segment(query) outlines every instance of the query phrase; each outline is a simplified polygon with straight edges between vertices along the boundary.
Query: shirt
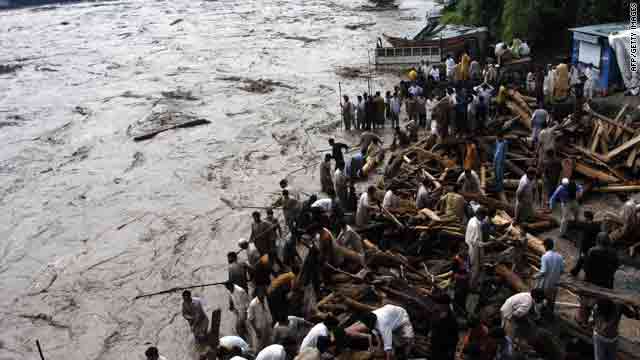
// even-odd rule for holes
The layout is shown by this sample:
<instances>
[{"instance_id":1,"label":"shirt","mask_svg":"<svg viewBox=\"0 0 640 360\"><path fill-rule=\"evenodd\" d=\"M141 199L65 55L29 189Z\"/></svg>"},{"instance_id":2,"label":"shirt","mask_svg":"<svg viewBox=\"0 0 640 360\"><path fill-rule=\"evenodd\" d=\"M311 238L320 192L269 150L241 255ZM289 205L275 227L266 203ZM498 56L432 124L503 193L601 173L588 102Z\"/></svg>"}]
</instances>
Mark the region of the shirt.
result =
<instances>
[{"instance_id":1,"label":"shirt","mask_svg":"<svg viewBox=\"0 0 640 360\"><path fill-rule=\"evenodd\" d=\"M503 163L506 155L507 144L508 143L504 140L500 141L496 141L496 149L494 155L494 164Z\"/></svg>"},{"instance_id":2,"label":"shirt","mask_svg":"<svg viewBox=\"0 0 640 360\"><path fill-rule=\"evenodd\" d=\"M369 199L369 196L367 192L363 192L358 203L358 207L356 213L356 226L361 227L366 226L369 220L370 216L370 211L373 206Z\"/></svg>"},{"instance_id":3,"label":"shirt","mask_svg":"<svg viewBox=\"0 0 640 360\"><path fill-rule=\"evenodd\" d=\"M471 170L471 176L469 177L465 176L465 171L460 175L457 181L458 184L461 184L462 188L461 189L462 192L471 193L479 193L484 195L484 192L481 188L480 180L477 174L474 170Z\"/></svg>"},{"instance_id":4,"label":"shirt","mask_svg":"<svg viewBox=\"0 0 640 360\"><path fill-rule=\"evenodd\" d=\"M544 289L551 289L555 288L561 276L564 271L564 261L561 255L553 250L549 250L542 256L541 261L541 266L540 271L536 274L536 278L542 278L540 286Z\"/></svg>"},{"instance_id":5,"label":"shirt","mask_svg":"<svg viewBox=\"0 0 640 360\"><path fill-rule=\"evenodd\" d=\"M614 283L615 273L620 265L618 256L615 250L599 246L597 246L589 250L585 263L585 280L596 285L607 288L612 289Z\"/></svg>"},{"instance_id":6,"label":"shirt","mask_svg":"<svg viewBox=\"0 0 640 360\"><path fill-rule=\"evenodd\" d=\"M300 351L304 350L305 348L310 347L315 348L317 345L317 341L319 337L324 336L329 336L329 330L324 323L319 323L312 327L311 329L304 338L300 346Z\"/></svg>"},{"instance_id":7,"label":"shirt","mask_svg":"<svg viewBox=\"0 0 640 360\"><path fill-rule=\"evenodd\" d=\"M349 225L347 225L346 228L341 231L336 240L337 244L351 249L359 253L363 253L363 245L362 240L359 234Z\"/></svg>"},{"instance_id":8,"label":"shirt","mask_svg":"<svg viewBox=\"0 0 640 360\"><path fill-rule=\"evenodd\" d=\"M469 248L469 255L470 263L473 264L477 261L479 261L480 252L480 248L482 241L482 222L475 216L468 221L465 237L465 241Z\"/></svg>"},{"instance_id":9,"label":"shirt","mask_svg":"<svg viewBox=\"0 0 640 360\"><path fill-rule=\"evenodd\" d=\"M531 120L532 126L532 127L537 128L544 128L547 122L548 113L546 110L542 109L538 109L533 112Z\"/></svg>"},{"instance_id":10,"label":"shirt","mask_svg":"<svg viewBox=\"0 0 640 360\"><path fill-rule=\"evenodd\" d=\"M288 325L282 325L279 323L274 324L274 343L281 344L286 343L279 340L293 340L299 346L308 327L308 322L302 318L294 316L288 316Z\"/></svg>"},{"instance_id":11,"label":"shirt","mask_svg":"<svg viewBox=\"0 0 640 360\"><path fill-rule=\"evenodd\" d=\"M351 161L346 164L345 168L345 172L348 177L352 177L353 178L358 177L363 165L364 159L362 154L355 154L351 159Z\"/></svg>"},{"instance_id":12,"label":"shirt","mask_svg":"<svg viewBox=\"0 0 640 360\"><path fill-rule=\"evenodd\" d=\"M228 280L234 284L243 288L247 290L247 269L246 264L237 262L229 265L228 274Z\"/></svg>"},{"instance_id":13,"label":"shirt","mask_svg":"<svg viewBox=\"0 0 640 360\"><path fill-rule=\"evenodd\" d=\"M453 58L449 58L445 61L446 69L446 73L449 78L452 75L456 65L455 60L454 62Z\"/></svg>"},{"instance_id":14,"label":"shirt","mask_svg":"<svg viewBox=\"0 0 640 360\"><path fill-rule=\"evenodd\" d=\"M402 103L399 97L393 97L390 101L390 105L391 109L394 114L399 114L401 110L401 105Z\"/></svg>"},{"instance_id":15,"label":"shirt","mask_svg":"<svg viewBox=\"0 0 640 360\"><path fill-rule=\"evenodd\" d=\"M326 199L320 199L314 202L311 206L311 208L319 208L326 212L330 213L332 210L333 203L332 199L328 198L324 198Z\"/></svg>"},{"instance_id":16,"label":"shirt","mask_svg":"<svg viewBox=\"0 0 640 360\"><path fill-rule=\"evenodd\" d=\"M219 339L219 345L227 350L231 350L235 347L239 348L244 355L249 350L249 346L241 337L237 336L225 336Z\"/></svg>"},{"instance_id":17,"label":"shirt","mask_svg":"<svg viewBox=\"0 0 640 360\"><path fill-rule=\"evenodd\" d=\"M429 74L435 81L439 81L440 75L439 70L437 68L433 67L430 71Z\"/></svg>"},{"instance_id":18,"label":"shirt","mask_svg":"<svg viewBox=\"0 0 640 360\"><path fill-rule=\"evenodd\" d=\"M416 200L416 208L419 210L430 207L429 206L430 200L429 192L428 190L424 185L420 185L420 186L417 193Z\"/></svg>"},{"instance_id":19,"label":"shirt","mask_svg":"<svg viewBox=\"0 0 640 360\"><path fill-rule=\"evenodd\" d=\"M284 348L282 345L275 344L268 346L261 350L258 354L255 359L258 360L286 360L286 353Z\"/></svg>"},{"instance_id":20,"label":"shirt","mask_svg":"<svg viewBox=\"0 0 640 360\"><path fill-rule=\"evenodd\" d=\"M593 330L595 334L609 339L613 339L617 338L618 334L618 327L621 317L622 313L620 305L614 305L613 313L608 316L599 311L598 306L595 307L594 315L594 326Z\"/></svg>"},{"instance_id":21,"label":"shirt","mask_svg":"<svg viewBox=\"0 0 640 360\"><path fill-rule=\"evenodd\" d=\"M250 300L246 290L245 290L237 285L234 285L234 289L233 293L230 293L230 299L236 311L240 314L246 314L249 304Z\"/></svg>"},{"instance_id":22,"label":"shirt","mask_svg":"<svg viewBox=\"0 0 640 360\"><path fill-rule=\"evenodd\" d=\"M385 194L382 205L384 209L390 209L399 208L400 206L400 201L398 197L390 190L388 190Z\"/></svg>"},{"instance_id":23,"label":"shirt","mask_svg":"<svg viewBox=\"0 0 640 360\"><path fill-rule=\"evenodd\" d=\"M377 319L375 328L380 334L384 347L384 351L391 351L393 343L393 331L398 328L406 322L410 320L407 311L401 307L393 305L386 305L372 312L377 316Z\"/></svg>"},{"instance_id":24,"label":"shirt","mask_svg":"<svg viewBox=\"0 0 640 360\"><path fill-rule=\"evenodd\" d=\"M570 199L569 191L568 186L560 185L553 194L550 199L549 206L553 208L555 201L558 200L562 203L565 203L571 200L576 200L574 199ZM583 190L582 186L576 184L576 198Z\"/></svg>"},{"instance_id":25,"label":"shirt","mask_svg":"<svg viewBox=\"0 0 640 360\"><path fill-rule=\"evenodd\" d=\"M463 196L459 194L455 193L448 193L442 197L441 201L445 202L444 203L445 209L445 216L452 216L456 218L456 220L461 221L465 218L465 200Z\"/></svg>"},{"instance_id":26,"label":"shirt","mask_svg":"<svg viewBox=\"0 0 640 360\"><path fill-rule=\"evenodd\" d=\"M335 142L332 146L332 156L337 164L340 163L344 163L344 158L343 154L342 149L348 150L349 148L346 144L342 143L339 143Z\"/></svg>"},{"instance_id":27,"label":"shirt","mask_svg":"<svg viewBox=\"0 0 640 360\"><path fill-rule=\"evenodd\" d=\"M521 318L527 315L533 306L533 299L529 292L522 292L512 296L506 300L500 310L502 315L502 319L509 320L513 318Z\"/></svg>"}]
</instances>

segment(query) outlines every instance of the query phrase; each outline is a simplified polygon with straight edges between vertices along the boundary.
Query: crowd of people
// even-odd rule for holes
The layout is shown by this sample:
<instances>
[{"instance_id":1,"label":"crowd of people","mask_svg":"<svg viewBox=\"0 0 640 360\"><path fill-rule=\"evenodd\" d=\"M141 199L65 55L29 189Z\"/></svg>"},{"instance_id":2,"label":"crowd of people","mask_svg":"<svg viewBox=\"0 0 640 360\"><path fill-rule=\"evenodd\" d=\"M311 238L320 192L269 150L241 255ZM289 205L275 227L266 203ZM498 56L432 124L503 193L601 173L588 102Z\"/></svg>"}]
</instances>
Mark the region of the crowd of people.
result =
<instances>
[{"instance_id":1,"label":"crowd of people","mask_svg":"<svg viewBox=\"0 0 640 360\"><path fill-rule=\"evenodd\" d=\"M349 270L349 263L364 253L363 236L385 249L387 245L374 220L377 214L400 207L400 199L392 186L386 188L381 202L376 187L370 186L359 195L354 184L368 173L369 162L382 152L383 139L374 132L389 122L394 130L394 146L406 147L419 139L419 128L441 140L449 136L462 137L463 171L452 186L447 186L441 197L434 194L442 189L442 179L425 177L417 190L414 206L418 209L438 209L441 219L452 219L465 225L464 243L460 252L451 260L454 277L453 293L433 297L445 310L430 335L433 359L452 360L462 339L464 359L510 359L518 356L514 348L524 341L537 320L553 318L560 276L565 272L565 260L555 249L555 240L544 239L545 254L541 257L541 268L535 275L538 284L533 290L516 294L507 299L500 309L502 322L484 323L465 311L467 298L484 278L483 249L491 244L494 214L487 208L467 202L461 193L485 195L479 176L478 144L473 136L483 132L490 115L500 111L502 85L498 83L496 66L489 65L483 70L478 62L464 52L457 62L449 55L442 75L438 67L421 64L410 81L401 83L382 97L381 92L369 96L366 92L353 103L347 95L342 103L344 128L362 130L360 143L352 146L330 139L331 153L324 156L320 165L320 197L315 194L305 197L284 179L280 182L281 196L264 215L254 211L249 240L239 240L239 246L246 256L242 261L235 251L228 254L228 276L229 310L235 317L234 335L220 337L217 358L236 360L326 359L336 356L348 348L383 351L387 359L410 357L415 329L406 308L388 304L372 311L363 311L345 324L330 314L318 320L313 310L331 273L337 269ZM532 116L531 146L537 159L520 179L514 202L516 223L525 223L533 217L535 208L562 206L561 236L570 237L570 228L579 229L579 261L569 273L574 277L584 270L586 282L611 289L619 262L607 228L594 221L593 212L581 211L582 187L571 178L562 176L563 161L555 151L554 127L558 122L545 108L543 98ZM597 360L614 360L618 324L621 314L628 310L610 302L583 298L576 316L581 325L594 321L594 348ZM182 316L190 324L196 343L209 344L208 321L202 300L184 291ZM498 132L493 153L495 187L503 200L505 161L510 139ZM615 236L631 236L639 206L630 199L623 211L630 225ZM459 339L458 316L467 316L469 329L465 337ZM159 359L158 349L151 347L146 354L149 360ZM273 207L282 209L284 225L274 216ZM543 181L541 201L536 201L539 179ZM531 92L537 94L539 81L535 77ZM400 119L406 117L406 130L400 129ZM562 74L554 86L561 86Z\"/></svg>"}]
</instances>

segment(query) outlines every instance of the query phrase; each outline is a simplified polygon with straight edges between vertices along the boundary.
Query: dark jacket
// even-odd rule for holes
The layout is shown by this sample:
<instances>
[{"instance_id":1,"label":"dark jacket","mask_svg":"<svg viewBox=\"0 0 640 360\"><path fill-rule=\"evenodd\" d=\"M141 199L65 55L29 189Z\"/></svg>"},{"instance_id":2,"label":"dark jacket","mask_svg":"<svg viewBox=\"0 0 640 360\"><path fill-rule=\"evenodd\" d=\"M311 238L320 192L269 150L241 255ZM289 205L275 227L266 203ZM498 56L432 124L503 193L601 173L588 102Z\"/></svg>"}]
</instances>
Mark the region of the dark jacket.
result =
<instances>
[{"instance_id":1,"label":"dark jacket","mask_svg":"<svg viewBox=\"0 0 640 360\"><path fill-rule=\"evenodd\" d=\"M611 289L613 288L614 278L615 273L620 266L617 253L613 249L600 246L596 246L589 251L585 264L585 279L586 281L599 286Z\"/></svg>"}]
</instances>

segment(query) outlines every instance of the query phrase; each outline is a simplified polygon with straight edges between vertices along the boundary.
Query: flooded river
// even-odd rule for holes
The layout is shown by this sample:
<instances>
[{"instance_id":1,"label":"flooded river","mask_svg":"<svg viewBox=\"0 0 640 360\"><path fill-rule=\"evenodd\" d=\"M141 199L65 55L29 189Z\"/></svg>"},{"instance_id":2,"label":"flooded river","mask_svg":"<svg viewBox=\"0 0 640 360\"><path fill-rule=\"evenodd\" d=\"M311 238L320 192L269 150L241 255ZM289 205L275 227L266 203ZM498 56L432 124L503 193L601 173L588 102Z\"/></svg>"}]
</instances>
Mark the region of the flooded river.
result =
<instances>
[{"instance_id":1,"label":"flooded river","mask_svg":"<svg viewBox=\"0 0 640 360\"><path fill-rule=\"evenodd\" d=\"M180 293L133 301L136 295L178 286L226 280L226 253L236 248L237 239L249 236L251 210L238 207L269 204L282 176L316 160L328 137L333 136L338 120L338 81L344 94L367 91L366 79L341 79L335 73L337 66L367 67L368 51L383 31L402 36L420 29L429 1L401 1L399 11L368 12L364 0L143 1L84 3L0 12L0 64L22 65L0 77L0 206L3 214L0 218L0 359L36 359L35 339L40 339L48 359L141 359L148 344L157 345L168 359L194 359L192 335L180 312ZM210 120L211 124L185 129L170 130L144 142L133 142L132 135L151 113L183 113ZM293 186L309 192L319 190L316 168L289 176ZM205 298L208 312L228 303L222 287L194 291ZM376 76L373 88L389 87L394 75ZM259 92L245 91L259 79L273 81ZM222 334L230 333L232 315L223 311ZM339 131L335 136L349 142L353 139Z\"/></svg>"}]
</instances>

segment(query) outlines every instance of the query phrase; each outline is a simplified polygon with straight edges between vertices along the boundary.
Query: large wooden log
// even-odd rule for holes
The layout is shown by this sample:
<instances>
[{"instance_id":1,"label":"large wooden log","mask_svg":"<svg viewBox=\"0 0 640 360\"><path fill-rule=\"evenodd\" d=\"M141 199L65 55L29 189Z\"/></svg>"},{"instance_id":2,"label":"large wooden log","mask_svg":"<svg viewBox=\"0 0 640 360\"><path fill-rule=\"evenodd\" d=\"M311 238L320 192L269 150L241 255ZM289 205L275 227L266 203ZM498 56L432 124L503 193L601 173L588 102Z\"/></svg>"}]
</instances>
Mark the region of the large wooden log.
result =
<instances>
[{"instance_id":1,"label":"large wooden log","mask_svg":"<svg viewBox=\"0 0 640 360\"><path fill-rule=\"evenodd\" d=\"M640 297L637 293L633 293L617 289L609 289L597 286L587 282L576 279L564 279L559 282L558 286L567 289L576 294L597 299L608 299L616 303L617 303L635 308L640 308Z\"/></svg>"},{"instance_id":2,"label":"large wooden log","mask_svg":"<svg viewBox=\"0 0 640 360\"><path fill-rule=\"evenodd\" d=\"M518 292L523 292L528 290L528 287L520 277L505 266L505 265L500 264L495 267L495 273L499 276L509 284L511 288Z\"/></svg>"},{"instance_id":3,"label":"large wooden log","mask_svg":"<svg viewBox=\"0 0 640 360\"><path fill-rule=\"evenodd\" d=\"M610 161L627 150L630 149L640 143L640 135L638 135L631 139L609 152L604 156L605 161Z\"/></svg>"},{"instance_id":4,"label":"large wooden log","mask_svg":"<svg viewBox=\"0 0 640 360\"><path fill-rule=\"evenodd\" d=\"M576 161L575 166L575 171L576 171L590 178L598 180L605 183L613 183L620 182L620 179L602 171L593 168L580 161Z\"/></svg>"},{"instance_id":5,"label":"large wooden log","mask_svg":"<svg viewBox=\"0 0 640 360\"><path fill-rule=\"evenodd\" d=\"M635 129L630 128L603 115L599 114L592 110L590 110L591 115L592 115L605 122L612 125L620 128L630 134L636 134L636 133Z\"/></svg>"},{"instance_id":6,"label":"large wooden log","mask_svg":"<svg viewBox=\"0 0 640 360\"><path fill-rule=\"evenodd\" d=\"M514 206L508 203L489 197L480 194L474 193L460 193L467 201L475 201L484 206L488 208L506 211L511 217L515 212Z\"/></svg>"},{"instance_id":7,"label":"large wooden log","mask_svg":"<svg viewBox=\"0 0 640 360\"><path fill-rule=\"evenodd\" d=\"M527 113L527 111L523 109L514 101L507 100L506 105L514 114L519 116L521 123L527 127L529 129L533 128L532 127L531 120L531 114Z\"/></svg>"},{"instance_id":8,"label":"large wooden log","mask_svg":"<svg viewBox=\"0 0 640 360\"><path fill-rule=\"evenodd\" d=\"M613 185L609 186L606 186L593 188L591 191L594 192L604 193L627 192L639 192L640 190L640 185Z\"/></svg>"}]
</instances>

